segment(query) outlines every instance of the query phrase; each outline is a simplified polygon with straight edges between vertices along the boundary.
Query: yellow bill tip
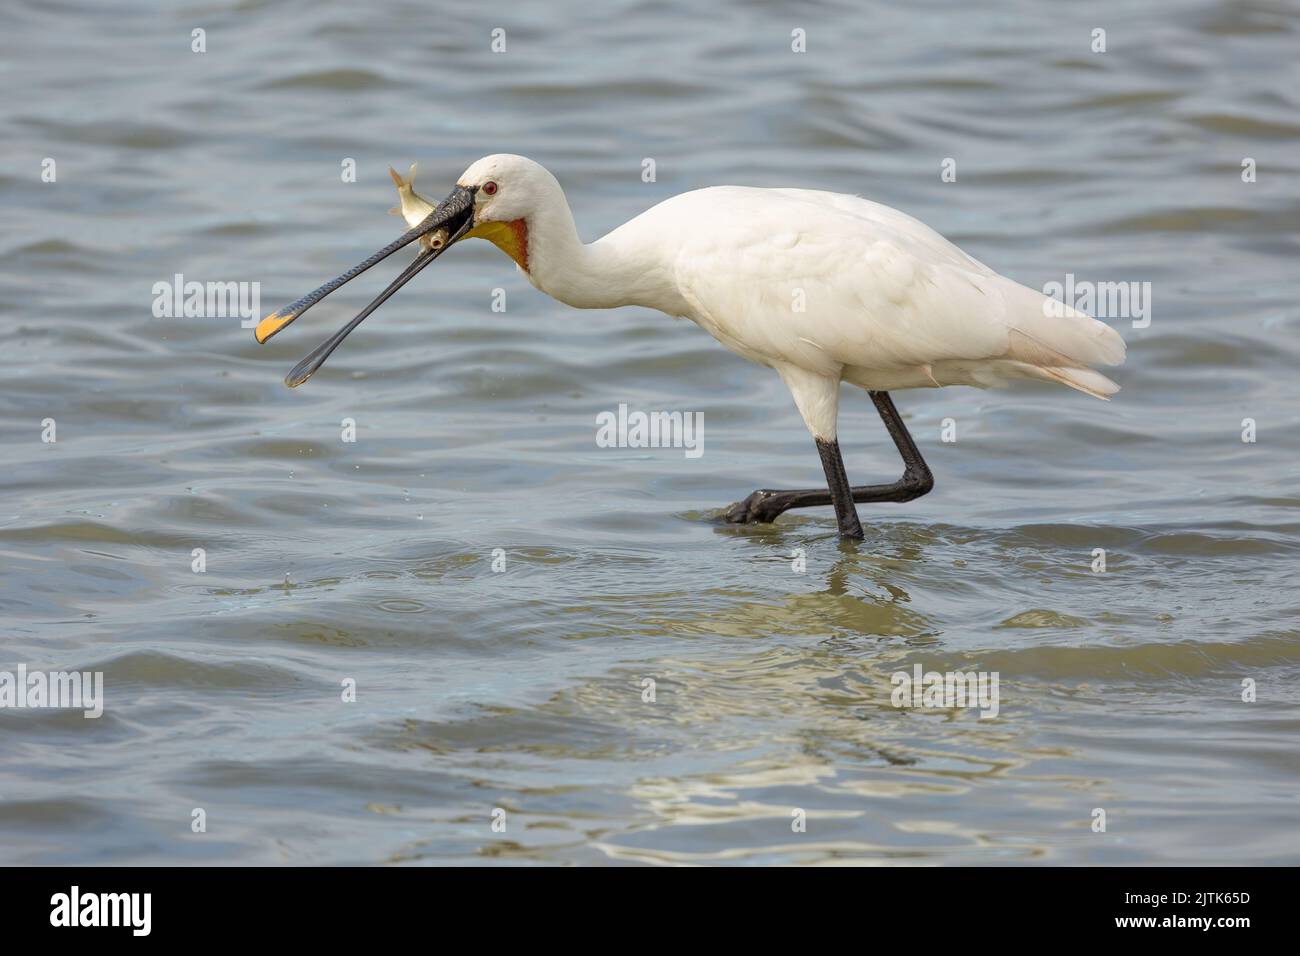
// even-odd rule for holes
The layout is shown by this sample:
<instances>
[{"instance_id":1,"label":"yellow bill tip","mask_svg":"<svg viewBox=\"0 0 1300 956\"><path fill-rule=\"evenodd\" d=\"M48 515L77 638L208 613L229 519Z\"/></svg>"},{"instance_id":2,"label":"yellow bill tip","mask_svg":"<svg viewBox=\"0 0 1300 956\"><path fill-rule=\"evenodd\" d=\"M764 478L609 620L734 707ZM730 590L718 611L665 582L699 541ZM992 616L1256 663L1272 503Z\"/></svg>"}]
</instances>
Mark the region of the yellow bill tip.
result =
<instances>
[{"instance_id":1,"label":"yellow bill tip","mask_svg":"<svg viewBox=\"0 0 1300 956\"><path fill-rule=\"evenodd\" d=\"M278 311L267 316L259 322L254 331L256 341L262 345L271 337L292 320L293 316L282 316Z\"/></svg>"}]
</instances>

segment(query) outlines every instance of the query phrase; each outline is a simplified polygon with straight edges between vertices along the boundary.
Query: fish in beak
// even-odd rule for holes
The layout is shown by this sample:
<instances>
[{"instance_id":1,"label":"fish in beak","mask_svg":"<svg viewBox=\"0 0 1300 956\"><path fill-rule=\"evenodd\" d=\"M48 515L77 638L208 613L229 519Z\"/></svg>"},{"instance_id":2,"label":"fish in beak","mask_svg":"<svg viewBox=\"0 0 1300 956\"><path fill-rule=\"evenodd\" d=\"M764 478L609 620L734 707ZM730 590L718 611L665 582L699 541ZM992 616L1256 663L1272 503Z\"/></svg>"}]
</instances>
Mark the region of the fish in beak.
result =
<instances>
[{"instance_id":1,"label":"fish in beak","mask_svg":"<svg viewBox=\"0 0 1300 956\"><path fill-rule=\"evenodd\" d=\"M446 198L434 206L414 193L411 183L414 173L414 166L407 180L390 170L398 189L402 215L412 227L400 237L357 265L292 303L265 317L254 330L258 343L264 343L328 295L407 245L418 240L422 248L411 264L360 313L302 360L286 377L285 384L292 388L301 384L313 375L351 331L421 270L474 227L474 191L458 184ZM412 224L412 220L427 209L427 213Z\"/></svg>"},{"instance_id":2,"label":"fish in beak","mask_svg":"<svg viewBox=\"0 0 1300 956\"><path fill-rule=\"evenodd\" d=\"M390 209L388 214L402 217L410 228L417 226L434 208L434 204L415 192L413 184L417 169L417 164L411 164L407 177L403 177L390 166L389 172L398 192L399 205Z\"/></svg>"}]
</instances>

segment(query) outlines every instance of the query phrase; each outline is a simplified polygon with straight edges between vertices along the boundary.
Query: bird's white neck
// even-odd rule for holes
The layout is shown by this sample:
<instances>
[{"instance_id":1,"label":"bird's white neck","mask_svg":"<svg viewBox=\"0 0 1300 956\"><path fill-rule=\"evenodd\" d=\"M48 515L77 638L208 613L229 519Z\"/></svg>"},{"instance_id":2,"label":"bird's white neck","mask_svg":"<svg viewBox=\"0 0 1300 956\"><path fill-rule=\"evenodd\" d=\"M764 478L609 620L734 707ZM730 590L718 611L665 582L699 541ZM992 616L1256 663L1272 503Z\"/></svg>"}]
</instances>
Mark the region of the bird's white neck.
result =
<instances>
[{"instance_id":1,"label":"bird's white neck","mask_svg":"<svg viewBox=\"0 0 1300 956\"><path fill-rule=\"evenodd\" d=\"M637 304L679 316L685 309L672 274L672 259L661 244L642 229L630 228L634 221L589 244L581 242L569 207L561 192L555 201L549 202L528 218L528 277L534 286L561 302L577 308L613 308Z\"/></svg>"}]
</instances>

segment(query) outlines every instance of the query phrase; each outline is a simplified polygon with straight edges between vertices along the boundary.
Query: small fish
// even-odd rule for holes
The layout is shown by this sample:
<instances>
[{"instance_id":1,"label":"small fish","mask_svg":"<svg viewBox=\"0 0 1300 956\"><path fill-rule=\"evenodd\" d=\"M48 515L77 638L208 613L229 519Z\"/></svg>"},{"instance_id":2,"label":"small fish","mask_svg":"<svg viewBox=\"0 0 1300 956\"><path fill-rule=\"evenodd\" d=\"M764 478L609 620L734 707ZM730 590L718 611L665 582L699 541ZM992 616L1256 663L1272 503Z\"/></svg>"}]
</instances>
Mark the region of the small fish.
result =
<instances>
[{"instance_id":1,"label":"small fish","mask_svg":"<svg viewBox=\"0 0 1300 956\"><path fill-rule=\"evenodd\" d=\"M397 171L390 166L389 171L399 195L400 205L389 210L389 214L400 216L406 221L408 227L413 228L426 218L434 210L434 205L414 191L413 184L418 164L412 164L407 177L403 178Z\"/></svg>"},{"instance_id":2,"label":"small fish","mask_svg":"<svg viewBox=\"0 0 1300 956\"><path fill-rule=\"evenodd\" d=\"M413 184L417 169L417 164L412 164L405 179L390 166L389 171L399 195L400 205L390 209L388 214L401 216L410 228L414 228L433 211L434 205L414 191ZM449 231L445 227L420 238L420 244L425 249L440 249L449 239Z\"/></svg>"}]
</instances>

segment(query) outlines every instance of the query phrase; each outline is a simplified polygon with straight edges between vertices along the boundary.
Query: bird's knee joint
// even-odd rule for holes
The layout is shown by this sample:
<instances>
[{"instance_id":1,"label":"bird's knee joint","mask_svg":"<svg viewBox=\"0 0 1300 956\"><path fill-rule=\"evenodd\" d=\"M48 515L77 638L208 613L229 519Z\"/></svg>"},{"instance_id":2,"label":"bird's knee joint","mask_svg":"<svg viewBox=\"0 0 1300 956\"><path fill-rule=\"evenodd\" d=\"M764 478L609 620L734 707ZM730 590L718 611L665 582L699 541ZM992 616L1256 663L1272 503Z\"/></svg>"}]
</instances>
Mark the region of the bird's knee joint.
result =
<instances>
[{"instance_id":1,"label":"bird's knee joint","mask_svg":"<svg viewBox=\"0 0 1300 956\"><path fill-rule=\"evenodd\" d=\"M934 479L929 469L918 472L906 472L901 482L908 496L906 500L912 500L928 494L934 488Z\"/></svg>"}]
</instances>

